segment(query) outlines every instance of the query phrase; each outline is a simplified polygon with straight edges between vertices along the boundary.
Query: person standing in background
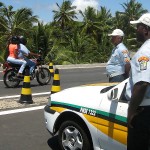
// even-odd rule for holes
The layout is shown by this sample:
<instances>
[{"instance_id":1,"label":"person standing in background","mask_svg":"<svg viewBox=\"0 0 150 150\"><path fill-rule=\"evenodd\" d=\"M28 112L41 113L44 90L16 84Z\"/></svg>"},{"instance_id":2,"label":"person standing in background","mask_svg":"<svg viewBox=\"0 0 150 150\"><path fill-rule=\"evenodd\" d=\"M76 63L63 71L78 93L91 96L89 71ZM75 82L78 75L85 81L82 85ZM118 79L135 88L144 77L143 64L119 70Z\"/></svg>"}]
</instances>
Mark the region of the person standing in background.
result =
<instances>
[{"instance_id":1,"label":"person standing in background","mask_svg":"<svg viewBox=\"0 0 150 150\"><path fill-rule=\"evenodd\" d=\"M111 55L107 63L106 68L107 74L109 78L109 82L121 82L127 78L128 78L130 69L130 57L129 52L125 45L123 43L124 32L123 31L119 29L115 29L111 34L108 34L108 36L111 36L111 41L114 46L115 46L112 51Z\"/></svg>"}]
</instances>

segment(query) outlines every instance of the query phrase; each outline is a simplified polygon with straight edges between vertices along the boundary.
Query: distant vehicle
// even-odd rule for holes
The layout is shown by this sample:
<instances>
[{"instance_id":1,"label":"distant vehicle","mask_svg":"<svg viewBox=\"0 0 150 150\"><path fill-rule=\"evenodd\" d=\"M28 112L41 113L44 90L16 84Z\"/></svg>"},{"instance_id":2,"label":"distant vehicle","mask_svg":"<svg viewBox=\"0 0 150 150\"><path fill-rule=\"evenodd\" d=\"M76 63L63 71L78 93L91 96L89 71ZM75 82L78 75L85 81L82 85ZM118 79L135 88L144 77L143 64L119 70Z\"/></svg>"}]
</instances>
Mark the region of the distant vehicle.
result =
<instances>
[{"instance_id":1,"label":"distant vehicle","mask_svg":"<svg viewBox=\"0 0 150 150\"><path fill-rule=\"evenodd\" d=\"M89 85L82 86L70 88L61 91L56 93L52 94L47 105L44 107L44 112L46 127L51 134L54 135L58 133L58 139L61 150L126 150L127 138L127 115L128 101L126 100L124 95L126 83L127 83L128 79L120 83L105 83Z\"/></svg>"},{"instance_id":2,"label":"distant vehicle","mask_svg":"<svg viewBox=\"0 0 150 150\"><path fill-rule=\"evenodd\" d=\"M4 71L3 69L4 74L3 79L5 85L9 88L13 88L19 86L20 82L24 80L22 79L18 79L17 76L18 70L19 72L20 65L14 64L7 62L5 62L4 67ZM50 82L51 78L51 74L48 68L47 68L43 66L43 62L44 60L40 57L39 57L35 59L31 59L36 63L36 66L31 76L31 80L35 79L36 77L37 82L41 85L46 85ZM25 72L27 68L29 71L29 66L25 66L27 67L24 69L23 75L25 75Z\"/></svg>"}]
</instances>

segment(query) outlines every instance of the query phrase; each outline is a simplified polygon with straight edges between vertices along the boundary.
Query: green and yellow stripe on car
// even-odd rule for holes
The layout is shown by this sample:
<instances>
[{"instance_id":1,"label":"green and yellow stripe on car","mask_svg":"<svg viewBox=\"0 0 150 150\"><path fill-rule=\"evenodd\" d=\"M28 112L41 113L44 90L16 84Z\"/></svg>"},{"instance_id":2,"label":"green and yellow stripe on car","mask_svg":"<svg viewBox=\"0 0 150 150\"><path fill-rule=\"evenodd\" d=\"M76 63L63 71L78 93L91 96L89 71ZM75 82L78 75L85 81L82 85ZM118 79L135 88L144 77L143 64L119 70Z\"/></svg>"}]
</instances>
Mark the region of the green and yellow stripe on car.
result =
<instances>
[{"instance_id":1,"label":"green and yellow stripe on car","mask_svg":"<svg viewBox=\"0 0 150 150\"><path fill-rule=\"evenodd\" d=\"M60 113L64 111L66 109L68 109L76 111L82 113L84 116L88 121L90 123L102 132L111 138L121 143L126 145L127 141L127 124L126 117L120 116L121 115L111 114L111 113L98 110L91 108L86 108L81 106L65 103L60 102L56 102L52 101L51 104L51 109L56 111Z\"/></svg>"}]
</instances>

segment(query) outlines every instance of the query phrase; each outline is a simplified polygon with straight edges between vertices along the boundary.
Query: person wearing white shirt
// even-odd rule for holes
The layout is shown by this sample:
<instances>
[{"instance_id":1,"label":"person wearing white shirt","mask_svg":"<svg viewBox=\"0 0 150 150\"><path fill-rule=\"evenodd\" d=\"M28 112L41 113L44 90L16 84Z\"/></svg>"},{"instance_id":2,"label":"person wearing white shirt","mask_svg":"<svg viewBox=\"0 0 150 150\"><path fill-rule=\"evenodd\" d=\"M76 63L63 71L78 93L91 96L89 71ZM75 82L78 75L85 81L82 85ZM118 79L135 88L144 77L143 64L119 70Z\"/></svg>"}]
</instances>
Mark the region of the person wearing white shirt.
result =
<instances>
[{"instance_id":1,"label":"person wearing white shirt","mask_svg":"<svg viewBox=\"0 0 150 150\"><path fill-rule=\"evenodd\" d=\"M41 55L32 52L28 50L29 49L25 46L27 42L26 38L25 38L22 36L19 37L20 41L20 46L19 51L18 58L23 59L27 62L26 66L27 64L30 68L29 72L31 75L36 65L35 62L31 61L33 60L28 59L29 54L30 55L35 56L37 57Z\"/></svg>"},{"instance_id":2,"label":"person wearing white shirt","mask_svg":"<svg viewBox=\"0 0 150 150\"><path fill-rule=\"evenodd\" d=\"M106 71L109 78L109 82L121 82L126 79L129 75L130 67L130 57L129 52L127 48L123 43L124 32L123 31L119 29L115 29L111 34L108 34L108 36L111 36L111 41L114 46L115 46L112 51L111 55L107 63L106 67Z\"/></svg>"},{"instance_id":3,"label":"person wearing white shirt","mask_svg":"<svg viewBox=\"0 0 150 150\"><path fill-rule=\"evenodd\" d=\"M132 58L131 63L131 71L129 79L129 82L127 83L126 92L126 97L129 101L128 115L127 118L128 127L127 146L127 150L148 150L149 148L150 134L150 13L143 14L138 20L134 21L130 21L131 24L136 24L137 26L137 40L143 43L142 45L137 52Z\"/></svg>"}]
</instances>

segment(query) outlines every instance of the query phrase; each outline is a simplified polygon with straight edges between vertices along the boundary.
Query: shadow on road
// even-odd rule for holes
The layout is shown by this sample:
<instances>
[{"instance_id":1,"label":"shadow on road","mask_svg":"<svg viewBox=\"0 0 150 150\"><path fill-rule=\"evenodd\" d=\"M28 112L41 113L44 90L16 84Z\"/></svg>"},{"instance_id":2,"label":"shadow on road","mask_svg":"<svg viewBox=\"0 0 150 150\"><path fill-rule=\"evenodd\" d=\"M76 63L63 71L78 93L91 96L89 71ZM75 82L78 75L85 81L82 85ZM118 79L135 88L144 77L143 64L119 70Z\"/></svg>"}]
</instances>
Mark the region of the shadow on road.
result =
<instances>
[{"instance_id":1,"label":"shadow on road","mask_svg":"<svg viewBox=\"0 0 150 150\"><path fill-rule=\"evenodd\" d=\"M49 146L52 150L59 150L60 148L59 147L58 140L58 136L53 136L55 137L50 138L47 142Z\"/></svg>"}]
</instances>

